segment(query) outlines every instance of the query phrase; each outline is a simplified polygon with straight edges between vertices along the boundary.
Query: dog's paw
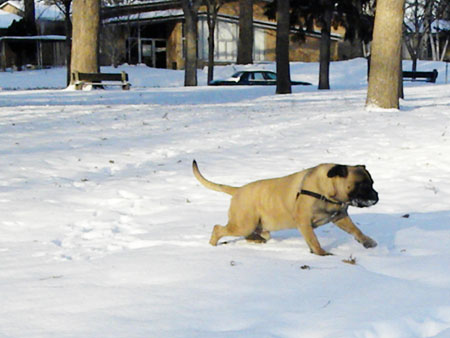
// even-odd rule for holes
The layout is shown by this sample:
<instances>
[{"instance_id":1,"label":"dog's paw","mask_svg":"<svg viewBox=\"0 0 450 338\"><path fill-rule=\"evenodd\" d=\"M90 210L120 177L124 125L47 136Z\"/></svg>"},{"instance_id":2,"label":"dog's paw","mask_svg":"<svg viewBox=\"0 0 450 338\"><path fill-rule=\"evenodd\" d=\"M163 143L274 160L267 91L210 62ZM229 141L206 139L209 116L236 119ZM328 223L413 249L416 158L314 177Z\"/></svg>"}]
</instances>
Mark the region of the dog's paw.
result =
<instances>
[{"instance_id":1,"label":"dog's paw","mask_svg":"<svg viewBox=\"0 0 450 338\"><path fill-rule=\"evenodd\" d=\"M366 236L361 242L365 248L372 248L377 246L377 242L369 237Z\"/></svg>"},{"instance_id":2,"label":"dog's paw","mask_svg":"<svg viewBox=\"0 0 450 338\"><path fill-rule=\"evenodd\" d=\"M333 255L333 254L322 249L318 250L316 251L318 252L314 252L311 248L310 251L313 255L314 254L321 256L329 256Z\"/></svg>"}]
</instances>

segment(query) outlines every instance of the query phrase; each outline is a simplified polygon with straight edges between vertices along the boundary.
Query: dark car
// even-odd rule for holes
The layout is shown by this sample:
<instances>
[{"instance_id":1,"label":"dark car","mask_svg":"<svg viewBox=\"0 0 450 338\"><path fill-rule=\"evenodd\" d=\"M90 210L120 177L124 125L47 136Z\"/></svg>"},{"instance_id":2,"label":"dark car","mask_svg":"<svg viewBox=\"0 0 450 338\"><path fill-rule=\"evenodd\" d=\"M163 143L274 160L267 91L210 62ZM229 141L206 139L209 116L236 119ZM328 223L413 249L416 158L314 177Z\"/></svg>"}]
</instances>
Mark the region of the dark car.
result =
<instances>
[{"instance_id":1,"label":"dark car","mask_svg":"<svg viewBox=\"0 0 450 338\"><path fill-rule=\"evenodd\" d=\"M209 83L211 85L276 85L276 73L271 71L261 70L255 70L251 71L239 71L233 74L230 78L222 80L214 80ZM311 83L299 81L291 81L291 85L311 85Z\"/></svg>"}]
</instances>

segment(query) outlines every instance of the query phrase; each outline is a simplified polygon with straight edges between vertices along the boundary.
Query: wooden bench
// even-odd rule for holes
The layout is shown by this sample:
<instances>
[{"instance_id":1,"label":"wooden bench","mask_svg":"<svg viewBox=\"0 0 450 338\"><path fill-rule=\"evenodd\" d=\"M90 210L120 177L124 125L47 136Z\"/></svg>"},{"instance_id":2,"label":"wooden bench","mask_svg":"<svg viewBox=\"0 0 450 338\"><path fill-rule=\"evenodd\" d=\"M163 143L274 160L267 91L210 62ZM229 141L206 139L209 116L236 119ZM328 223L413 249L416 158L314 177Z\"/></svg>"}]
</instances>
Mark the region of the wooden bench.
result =
<instances>
[{"instance_id":1,"label":"wooden bench","mask_svg":"<svg viewBox=\"0 0 450 338\"><path fill-rule=\"evenodd\" d=\"M120 73L82 73L77 71L72 73L72 82L75 86L75 89L80 90L82 89L84 85L92 85L95 87L101 87L105 85L120 85L123 90L129 90L131 85L128 81L128 74L123 71Z\"/></svg>"},{"instance_id":2,"label":"wooden bench","mask_svg":"<svg viewBox=\"0 0 450 338\"><path fill-rule=\"evenodd\" d=\"M423 71L403 71L403 79L410 79L413 81L417 79L424 79L424 81L429 82L435 83L438 75L438 71L435 69L432 71L427 71L429 72Z\"/></svg>"}]
</instances>

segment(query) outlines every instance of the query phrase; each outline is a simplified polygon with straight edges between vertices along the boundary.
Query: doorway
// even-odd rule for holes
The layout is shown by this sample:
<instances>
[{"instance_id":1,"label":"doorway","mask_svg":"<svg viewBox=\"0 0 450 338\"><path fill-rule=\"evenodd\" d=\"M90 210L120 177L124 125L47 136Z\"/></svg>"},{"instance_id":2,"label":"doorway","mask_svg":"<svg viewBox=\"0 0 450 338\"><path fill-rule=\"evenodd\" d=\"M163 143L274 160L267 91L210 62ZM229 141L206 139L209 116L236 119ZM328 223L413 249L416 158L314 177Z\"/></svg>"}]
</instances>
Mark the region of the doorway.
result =
<instances>
[{"instance_id":1,"label":"doorway","mask_svg":"<svg viewBox=\"0 0 450 338\"><path fill-rule=\"evenodd\" d=\"M133 64L139 64L143 63L150 67L157 68L167 68L167 63L166 59L167 51L167 42L165 39L145 38L138 38L130 37L127 41L127 55L128 63Z\"/></svg>"}]
</instances>

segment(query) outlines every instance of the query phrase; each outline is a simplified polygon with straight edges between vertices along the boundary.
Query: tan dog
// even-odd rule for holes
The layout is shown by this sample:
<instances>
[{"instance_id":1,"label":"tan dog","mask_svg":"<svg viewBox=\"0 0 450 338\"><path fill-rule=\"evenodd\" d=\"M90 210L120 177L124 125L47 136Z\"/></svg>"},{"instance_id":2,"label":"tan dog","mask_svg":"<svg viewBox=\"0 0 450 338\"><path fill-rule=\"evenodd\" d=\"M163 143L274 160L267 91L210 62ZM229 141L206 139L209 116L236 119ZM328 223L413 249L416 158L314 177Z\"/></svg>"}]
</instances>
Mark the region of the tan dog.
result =
<instances>
[{"instance_id":1,"label":"tan dog","mask_svg":"<svg viewBox=\"0 0 450 338\"><path fill-rule=\"evenodd\" d=\"M213 190L230 194L232 198L228 216L229 220L226 226L215 225L211 236L210 243L215 246L220 239L225 236L243 236L250 240L264 242L270 238L270 232L284 229L297 228L305 239L312 253L323 255L330 254L321 248L313 229L328 222L332 222L345 231L354 236L357 241L363 244L365 248L375 247L377 243L358 229L347 214L348 206L367 207L378 203L378 194L373 188L373 181L365 166L349 166L334 164L323 164L284 177L254 181L241 187L235 187L214 183L203 177L198 168L196 161L193 160L193 171L196 178L206 187Z\"/></svg>"}]
</instances>

